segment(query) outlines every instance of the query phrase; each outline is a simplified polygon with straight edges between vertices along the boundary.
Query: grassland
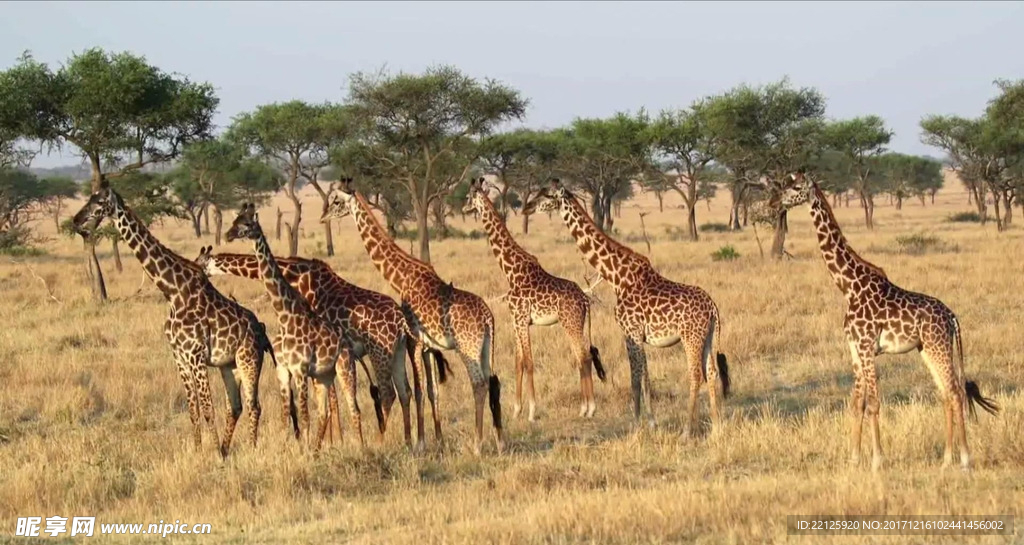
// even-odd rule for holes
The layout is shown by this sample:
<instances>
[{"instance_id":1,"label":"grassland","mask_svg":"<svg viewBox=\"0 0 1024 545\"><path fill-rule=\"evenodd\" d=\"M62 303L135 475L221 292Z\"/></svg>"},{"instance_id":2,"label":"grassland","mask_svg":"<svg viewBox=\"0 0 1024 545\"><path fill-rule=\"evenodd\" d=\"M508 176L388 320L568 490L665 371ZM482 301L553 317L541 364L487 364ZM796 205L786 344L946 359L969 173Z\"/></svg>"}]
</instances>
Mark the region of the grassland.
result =
<instances>
[{"instance_id":1,"label":"grassland","mask_svg":"<svg viewBox=\"0 0 1024 545\"><path fill-rule=\"evenodd\" d=\"M683 349L648 350L658 430L632 431L625 345L613 318L613 295L607 284L598 288L592 328L610 377L597 387L598 412L592 420L577 419L578 380L559 328L534 328L539 420L533 424L511 418L514 350L506 307L494 301L498 332L496 368L503 381L508 453L497 457L491 439L480 459L471 455L472 403L462 366L441 390L447 446L441 452L428 432L428 453L417 458L406 452L396 420L379 446L364 382L359 392L368 446L362 453L349 435L316 458L284 432L269 358L261 382L263 416L257 449L245 445L244 418L227 462L218 461L207 436L203 451L194 452L185 398L161 330L166 308L157 290L143 280L137 260L124 251L125 272L114 272L108 246L100 251L112 301L100 307L90 300L78 241L57 237L43 221L46 255L0 262L0 541L22 542L13 536L17 516L97 516L97 523L210 522L213 542L380 543L770 543L796 540L807 543L1004 543L1024 541L1024 530L1004 537L786 537L786 515L845 514L932 515L1020 515L1024 510L1024 404L1018 386L1024 368L1021 276L1024 230L945 221L950 214L971 209L959 184L950 179L932 207L909 201L899 212L880 199L873 232L864 229L860 209L839 207L836 214L853 246L903 287L938 296L957 313L963 326L967 373L1004 408L997 418L983 413L967 426L975 471L941 471L943 419L932 382L917 353L880 359L884 472L848 465L846 403L853 376L841 330L845 302L828 277L814 241L806 207L792 214L787 248L794 258L776 262L761 258L753 233L703 233L700 242L686 242L678 234L684 215L671 197L662 213L647 196L625 206L616 224L619 239L644 252L638 212L645 211L653 264L668 278L705 287L721 308L724 324L722 346L731 359L734 395L726 402L726 433L680 440L687 394ZM432 244L435 266L442 276L490 300L504 292L506 283L483 239L452 239ZM513 233L550 271L581 283L588 270L558 220L537 215L528 236L520 236L519 218L512 218ZM335 229L336 256L326 260L351 282L394 295L372 267L349 220ZM218 276L213 283L254 310L274 332L278 324L258 282ZM213 238L194 239L186 225L170 222L154 231L169 246L190 259ZM318 257L324 239L321 226L306 219L300 254ZM699 210L699 222L725 222L729 205L725 195ZM211 375L220 426L225 408L221 378ZM289 210L283 198L263 210L264 229L272 231L274 206ZM739 258L715 261L711 254L729 244ZM456 216L451 225L467 233L482 226ZM938 240L907 252L907 239L916 236ZM251 252L247 242L222 245L221 251ZM306 212L320 210L314 194L306 195ZM707 405L702 393L702 418L707 431Z\"/></svg>"}]
</instances>

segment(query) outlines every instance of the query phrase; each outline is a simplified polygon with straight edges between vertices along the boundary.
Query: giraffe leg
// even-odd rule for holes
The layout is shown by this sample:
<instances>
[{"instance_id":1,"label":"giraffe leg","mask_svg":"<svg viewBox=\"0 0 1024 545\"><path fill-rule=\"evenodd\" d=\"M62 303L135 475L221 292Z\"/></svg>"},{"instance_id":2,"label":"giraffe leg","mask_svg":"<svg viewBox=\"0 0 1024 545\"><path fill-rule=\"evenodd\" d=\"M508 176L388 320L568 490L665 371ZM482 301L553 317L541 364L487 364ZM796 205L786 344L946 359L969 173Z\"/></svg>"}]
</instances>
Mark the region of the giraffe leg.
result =
<instances>
[{"instance_id":1,"label":"giraffe leg","mask_svg":"<svg viewBox=\"0 0 1024 545\"><path fill-rule=\"evenodd\" d=\"M384 443L388 423L396 395L393 372L391 365L394 355L374 346L369 351L369 355L376 379L377 397L374 408L378 423L378 444Z\"/></svg>"},{"instance_id":2,"label":"giraffe leg","mask_svg":"<svg viewBox=\"0 0 1024 545\"><path fill-rule=\"evenodd\" d=\"M313 386L315 395L317 399L318 427L314 447L314 452L319 452L322 447L323 440L330 423L330 419L329 392L335 383L333 374L320 379L314 380Z\"/></svg>"},{"instance_id":3,"label":"giraffe leg","mask_svg":"<svg viewBox=\"0 0 1024 545\"><path fill-rule=\"evenodd\" d=\"M872 445L872 471L877 471L881 468L883 456L880 438L879 422L880 402L876 370L871 356L867 355L862 351L861 360L864 367L862 373L866 382L866 414L868 420Z\"/></svg>"},{"instance_id":4,"label":"giraffe leg","mask_svg":"<svg viewBox=\"0 0 1024 545\"><path fill-rule=\"evenodd\" d=\"M243 344L242 348L236 355L236 366L233 372L235 382L240 386L245 409L249 414L249 440L252 447L256 446L258 431L258 426L261 415L261 410L258 393L259 379L262 369L262 362L263 354L257 349L254 340Z\"/></svg>"},{"instance_id":5,"label":"giraffe leg","mask_svg":"<svg viewBox=\"0 0 1024 545\"><path fill-rule=\"evenodd\" d=\"M300 420L300 428L306 435L306 439L310 440L312 437L310 426L310 419L308 401L309 382L305 370L305 363L301 371L292 373L292 378L295 383L296 394L298 401L298 408Z\"/></svg>"},{"instance_id":6,"label":"giraffe leg","mask_svg":"<svg viewBox=\"0 0 1024 545\"><path fill-rule=\"evenodd\" d=\"M365 447L364 439L361 426L361 414L357 403L356 392L356 368L355 361L346 349L338 359L338 376L340 380L344 397L349 410L351 420L352 428L357 437L360 447Z\"/></svg>"},{"instance_id":7,"label":"giraffe leg","mask_svg":"<svg viewBox=\"0 0 1024 545\"><path fill-rule=\"evenodd\" d=\"M436 362L425 364L424 369L426 377L426 386L428 399L431 406L431 410L434 426L435 439L439 444L443 443L441 428L440 404L438 392L439 387L436 366Z\"/></svg>"},{"instance_id":8,"label":"giraffe leg","mask_svg":"<svg viewBox=\"0 0 1024 545\"><path fill-rule=\"evenodd\" d=\"M558 320L562 323L565 332L570 341L570 348L574 359L577 364L580 378L580 384L581 402L579 416L583 418L592 418L596 408L596 403L594 399L593 378L592 368L593 362L589 349L589 345L586 341L582 325L585 321L585 308L578 310L575 315L562 317Z\"/></svg>"},{"instance_id":9,"label":"giraffe leg","mask_svg":"<svg viewBox=\"0 0 1024 545\"><path fill-rule=\"evenodd\" d=\"M222 440L221 448L224 453L228 452L236 425L242 411L242 402L238 383L236 380L233 369L226 366L219 369L226 389L227 406L224 436Z\"/></svg>"},{"instance_id":10,"label":"giraffe leg","mask_svg":"<svg viewBox=\"0 0 1024 545\"><path fill-rule=\"evenodd\" d=\"M291 374L287 366L280 363L276 369L279 383L279 387L282 403L282 416L285 430L292 428L295 439L300 440L300 435L299 422L295 397L295 389Z\"/></svg>"},{"instance_id":11,"label":"giraffe leg","mask_svg":"<svg viewBox=\"0 0 1024 545\"><path fill-rule=\"evenodd\" d=\"M951 392L946 392L943 401L946 429L945 444L943 460L943 469L949 468L952 464L953 460L954 434L954 409L955 397Z\"/></svg>"},{"instance_id":12,"label":"giraffe leg","mask_svg":"<svg viewBox=\"0 0 1024 545\"><path fill-rule=\"evenodd\" d=\"M701 356L705 371L705 375L708 391L709 401L712 423L712 434L716 434L720 430L721 424L721 415L718 395L719 391L719 371L715 355L713 352L713 338L715 330L715 323L713 318L709 325L709 329L703 344L703 350Z\"/></svg>"},{"instance_id":13,"label":"giraffe leg","mask_svg":"<svg viewBox=\"0 0 1024 545\"><path fill-rule=\"evenodd\" d=\"M340 420L339 402L337 392L337 382L335 381L328 389L328 398L330 405L330 424L327 433L330 438L331 445L334 443L333 432L336 431L337 435L337 440L340 445L344 443L343 431Z\"/></svg>"},{"instance_id":14,"label":"giraffe leg","mask_svg":"<svg viewBox=\"0 0 1024 545\"><path fill-rule=\"evenodd\" d=\"M853 466L859 465L862 424L865 408L865 382L862 376L862 370L859 352L855 343L851 342L850 348L853 360L854 374L854 384L851 396L850 406L851 418L850 443L850 461Z\"/></svg>"},{"instance_id":15,"label":"giraffe leg","mask_svg":"<svg viewBox=\"0 0 1024 545\"><path fill-rule=\"evenodd\" d=\"M208 368L208 349L204 347L199 349L188 352L186 358L196 380L196 389L203 418L222 459L227 456L220 442L216 428L211 390L209 385Z\"/></svg>"},{"instance_id":16,"label":"giraffe leg","mask_svg":"<svg viewBox=\"0 0 1024 545\"><path fill-rule=\"evenodd\" d=\"M528 422L534 422L536 418L536 409L534 379L534 365L529 328L529 318L528 314L519 313L513 324L514 331L517 341L516 349L517 355L517 408L519 408L522 398L522 391L519 386L525 375L526 387L526 398L528 409Z\"/></svg>"},{"instance_id":17,"label":"giraffe leg","mask_svg":"<svg viewBox=\"0 0 1024 545\"><path fill-rule=\"evenodd\" d=\"M696 434L698 427L698 408L700 389L701 385L705 378L704 373L704 347L699 345L692 341L687 341L685 347L686 356L689 367L689 395L688 418L683 437L688 438ZM708 380L709 384L711 380L709 376Z\"/></svg>"},{"instance_id":18,"label":"giraffe leg","mask_svg":"<svg viewBox=\"0 0 1024 545\"><path fill-rule=\"evenodd\" d=\"M960 455L961 469L966 472L970 470L971 465L969 447L967 443L964 410L966 399L966 393L961 390L957 390L957 394L953 396L954 402L954 407L953 412L958 435L958 439L960 448Z\"/></svg>"},{"instance_id":19,"label":"giraffe leg","mask_svg":"<svg viewBox=\"0 0 1024 545\"><path fill-rule=\"evenodd\" d=\"M195 380L190 369L185 362L184 356L176 351L174 357L178 370L180 380L184 386L189 413L189 417L193 428L193 438L194 446L197 451L201 448L202 436L200 423L199 408L196 396Z\"/></svg>"},{"instance_id":20,"label":"giraffe leg","mask_svg":"<svg viewBox=\"0 0 1024 545\"><path fill-rule=\"evenodd\" d=\"M410 385L408 380L405 362L408 357L406 343L404 339L404 335L400 335L391 357L392 373L392 381L401 405L403 418L403 431L405 443L407 447L412 447L410 404Z\"/></svg>"},{"instance_id":21,"label":"giraffe leg","mask_svg":"<svg viewBox=\"0 0 1024 545\"><path fill-rule=\"evenodd\" d=\"M649 396L649 378L646 370L647 366L646 357L643 349L639 342L627 336L626 343L630 366L631 381L634 415L637 424L642 424L643 412L643 404L646 402L650 420L653 425L653 414L651 410ZM648 385L647 394L642 397L645 379Z\"/></svg>"},{"instance_id":22,"label":"giraffe leg","mask_svg":"<svg viewBox=\"0 0 1024 545\"><path fill-rule=\"evenodd\" d=\"M423 396L423 382L425 373L422 346L418 341L410 340L406 350L412 350L413 370L413 391L417 412L417 442L413 452L422 453L425 449L424 409Z\"/></svg>"},{"instance_id":23,"label":"giraffe leg","mask_svg":"<svg viewBox=\"0 0 1024 545\"><path fill-rule=\"evenodd\" d=\"M943 401L946 424L946 437L943 461L943 468L947 468L952 465L955 440L958 431L959 420L962 416L964 401L963 385L958 385L952 380L945 378L955 376L952 346L952 338L944 343L924 343L920 352L926 366L932 375ZM932 331L932 335L940 338L948 330L943 326ZM961 448L961 460L963 465L963 449Z\"/></svg>"}]
</instances>

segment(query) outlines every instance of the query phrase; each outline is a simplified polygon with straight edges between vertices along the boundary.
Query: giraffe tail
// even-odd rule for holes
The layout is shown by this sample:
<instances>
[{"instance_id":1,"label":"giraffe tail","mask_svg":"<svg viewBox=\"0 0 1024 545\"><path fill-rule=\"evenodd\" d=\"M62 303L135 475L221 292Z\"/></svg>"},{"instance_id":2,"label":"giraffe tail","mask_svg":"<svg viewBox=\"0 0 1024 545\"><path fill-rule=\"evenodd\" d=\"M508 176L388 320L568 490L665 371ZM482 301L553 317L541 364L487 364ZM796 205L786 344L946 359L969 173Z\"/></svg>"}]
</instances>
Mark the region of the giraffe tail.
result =
<instances>
[{"instance_id":1,"label":"giraffe tail","mask_svg":"<svg viewBox=\"0 0 1024 545\"><path fill-rule=\"evenodd\" d=\"M716 357L716 363L723 390L723 398L727 399L730 393L730 379L728 363L726 355L719 351L719 345L721 334L721 320L716 307L715 330L715 337L714 342Z\"/></svg>"},{"instance_id":2,"label":"giraffe tail","mask_svg":"<svg viewBox=\"0 0 1024 545\"><path fill-rule=\"evenodd\" d=\"M995 415L999 412L999 405L990 398L983 397L979 387L975 381L965 380L965 402L972 418L976 420L977 416L976 411L976 405L981 406L981 408L990 414ZM964 372L964 357L959 322L954 318L955 341L958 354L961 374Z\"/></svg>"},{"instance_id":3,"label":"giraffe tail","mask_svg":"<svg viewBox=\"0 0 1024 545\"><path fill-rule=\"evenodd\" d=\"M488 326L488 338L485 345L487 352L486 356L488 363L488 370L490 374L488 386L489 407L492 415L492 422L495 429L499 431L499 436L502 428L502 419L500 399L500 394L501 386L499 378L495 373L493 364L494 356L494 325L493 318Z\"/></svg>"},{"instance_id":4,"label":"giraffe tail","mask_svg":"<svg viewBox=\"0 0 1024 545\"><path fill-rule=\"evenodd\" d=\"M373 402L375 414L377 419L379 431L384 434L385 430L385 424L379 387L374 383L373 378L367 365L363 358L358 358L364 370L370 385L369 390L370 395Z\"/></svg>"},{"instance_id":5,"label":"giraffe tail","mask_svg":"<svg viewBox=\"0 0 1024 545\"><path fill-rule=\"evenodd\" d=\"M594 369L598 377L601 382L606 382L606 372L601 361L598 349L591 343L589 350ZM588 305L587 311L588 333L588 339L592 342L592 314Z\"/></svg>"},{"instance_id":6,"label":"giraffe tail","mask_svg":"<svg viewBox=\"0 0 1024 545\"><path fill-rule=\"evenodd\" d=\"M278 366L272 342L270 340L266 332L265 324L255 319L253 323L256 340L259 349L265 353L269 354L275 368Z\"/></svg>"},{"instance_id":7,"label":"giraffe tail","mask_svg":"<svg viewBox=\"0 0 1024 545\"><path fill-rule=\"evenodd\" d=\"M441 385L447 382L447 375L451 370L450 364L444 355L442 351L430 348L428 348L424 351L426 355L428 355L432 357L437 367L439 379L438 380Z\"/></svg>"}]
</instances>

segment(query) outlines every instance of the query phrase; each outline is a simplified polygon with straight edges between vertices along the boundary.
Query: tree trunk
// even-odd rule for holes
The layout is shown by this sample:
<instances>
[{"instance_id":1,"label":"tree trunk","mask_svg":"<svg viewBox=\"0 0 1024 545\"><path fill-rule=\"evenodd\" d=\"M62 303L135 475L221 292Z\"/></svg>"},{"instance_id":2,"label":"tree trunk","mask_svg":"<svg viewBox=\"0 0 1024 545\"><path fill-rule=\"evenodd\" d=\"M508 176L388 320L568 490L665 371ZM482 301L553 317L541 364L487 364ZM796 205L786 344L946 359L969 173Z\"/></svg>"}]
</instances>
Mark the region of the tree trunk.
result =
<instances>
[{"instance_id":1,"label":"tree trunk","mask_svg":"<svg viewBox=\"0 0 1024 545\"><path fill-rule=\"evenodd\" d=\"M935 196L937 192L935 191L931 191L930 194L930 200L932 205L936 204L935 203Z\"/></svg>"},{"instance_id":2,"label":"tree trunk","mask_svg":"<svg viewBox=\"0 0 1024 545\"><path fill-rule=\"evenodd\" d=\"M987 206L983 188L978 183L975 186L969 189L969 194L972 195L979 215L981 219L981 224L984 225L987 223Z\"/></svg>"},{"instance_id":3,"label":"tree trunk","mask_svg":"<svg viewBox=\"0 0 1024 545\"><path fill-rule=\"evenodd\" d=\"M92 294L97 301L103 302L107 300L107 292L103 275L98 259L95 252L95 240L85 242L84 246L86 263L89 276L92 280ZM90 155L90 160L92 168L92 178L91 183L92 194L100 191L101 175L100 159L98 155Z\"/></svg>"},{"instance_id":4,"label":"tree trunk","mask_svg":"<svg viewBox=\"0 0 1024 545\"><path fill-rule=\"evenodd\" d=\"M215 237L215 245L220 246L222 237L223 218L223 214L219 207L214 206L214 211Z\"/></svg>"},{"instance_id":5,"label":"tree trunk","mask_svg":"<svg viewBox=\"0 0 1024 545\"><path fill-rule=\"evenodd\" d=\"M660 192L656 192L656 197L658 201L659 207L659 212L663 212L664 210L663 206L663 202L664 194Z\"/></svg>"},{"instance_id":6,"label":"tree trunk","mask_svg":"<svg viewBox=\"0 0 1024 545\"><path fill-rule=\"evenodd\" d=\"M688 206L688 226L689 236L691 241L698 241L698 234L696 221L695 214L695 206Z\"/></svg>"},{"instance_id":7,"label":"tree trunk","mask_svg":"<svg viewBox=\"0 0 1024 545\"><path fill-rule=\"evenodd\" d=\"M919 198L923 207L926 206L926 196L924 193L920 193L922 194L919 194Z\"/></svg>"},{"instance_id":8,"label":"tree trunk","mask_svg":"<svg viewBox=\"0 0 1024 545\"><path fill-rule=\"evenodd\" d=\"M275 239L280 242L282 231L282 223L283 213L278 206L276 213L276 220Z\"/></svg>"},{"instance_id":9,"label":"tree trunk","mask_svg":"<svg viewBox=\"0 0 1024 545\"><path fill-rule=\"evenodd\" d=\"M289 231L289 257L294 257L298 254L299 235L300 231L299 227L301 222L302 212L302 204L293 190L289 196L294 204L293 224L288 225Z\"/></svg>"},{"instance_id":10,"label":"tree trunk","mask_svg":"<svg viewBox=\"0 0 1024 545\"><path fill-rule=\"evenodd\" d=\"M210 222L209 211L210 205L208 203L203 206L202 213L204 226L203 230L203 234L210 235Z\"/></svg>"},{"instance_id":11,"label":"tree trunk","mask_svg":"<svg viewBox=\"0 0 1024 545\"><path fill-rule=\"evenodd\" d=\"M994 197L993 201L994 211L997 223L997 231L1001 232L1005 228L1002 215L1000 209L1000 200L998 195L994 192Z\"/></svg>"},{"instance_id":12,"label":"tree trunk","mask_svg":"<svg viewBox=\"0 0 1024 545\"><path fill-rule=\"evenodd\" d=\"M112 240L112 251L115 262L115 267L118 273L123 272L123 266L120 255L119 250L119 238L120 237L116 236L110 240Z\"/></svg>"},{"instance_id":13,"label":"tree trunk","mask_svg":"<svg viewBox=\"0 0 1024 545\"><path fill-rule=\"evenodd\" d=\"M1003 202L1005 211L1004 214L1004 222L1003 220L1004 229L1009 227L1012 222L1012 197L1009 191L1005 191L1003 194Z\"/></svg>"},{"instance_id":14,"label":"tree trunk","mask_svg":"<svg viewBox=\"0 0 1024 545\"><path fill-rule=\"evenodd\" d=\"M844 194L845 206L847 208L849 208L850 204L850 196L849 192L848 192Z\"/></svg>"},{"instance_id":15,"label":"tree trunk","mask_svg":"<svg viewBox=\"0 0 1024 545\"><path fill-rule=\"evenodd\" d=\"M604 208L600 195L595 195L592 199L592 208L593 220L598 229L603 232L605 231L604 218Z\"/></svg>"},{"instance_id":16,"label":"tree trunk","mask_svg":"<svg viewBox=\"0 0 1024 545\"><path fill-rule=\"evenodd\" d=\"M200 223L201 210L198 214L193 212L190 208L188 211L196 239L201 238L202 235L201 230L201 221Z\"/></svg>"},{"instance_id":17,"label":"tree trunk","mask_svg":"<svg viewBox=\"0 0 1024 545\"><path fill-rule=\"evenodd\" d=\"M748 201L744 201L741 206L742 210L742 226L745 227L748 225L749 205Z\"/></svg>"},{"instance_id":18,"label":"tree trunk","mask_svg":"<svg viewBox=\"0 0 1024 545\"><path fill-rule=\"evenodd\" d=\"M529 228L529 221L530 215L528 214L522 214L522 227L523 233L524 235L528 234Z\"/></svg>"},{"instance_id":19,"label":"tree trunk","mask_svg":"<svg viewBox=\"0 0 1024 545\"><path fill-rule=\"evenodd\" d=\"M86 268L88 276L91 281L91 289L95 299L102 302L107 300L107 293L103 276L102 270L95 252L95 241L85 240L84 244L86 264Z\"/></svg>"},{"instance_id":20,"label":"tree trunk","mask_svg":"<svg viewBox=\"0 0 1024 545\"><path fill-rule=\"evenodd\" d=\"M55 228L59 233L60 229L60 213L62 206L60 198L57 198L57 203L54 210L54 216L53 216Z\"/></svg>"},{"instance_id":21,"label":"tree trunk","mask_svg":"<svg viewBox=\"0 0 1024 545\"><path fill-rule=\"evenodd\" d=\"M861 191L860 194L860 199L864 213L865 223L866 228L870 230L873 229L873 224L872 219L873 213L873 204L871 201L870 196Z\"/></svg>"},{"instance_id":22,"label":"tree trunk","mask_svg":"<svg viewBox=\"0 0 1024 545\"><path fill-rule=\"evenodd\" d=\"M898 195L895 197L896 201L895 208L896 210L900 210L902 209L902 205L903 197Z\"/></svg>"},{"instance_id":23,"label":"tree trunk","mask_svg":"<svg viewBox=\"0 0 1024 545\"><path fill-rule=\"evenodd\" d=\"M429 243L430 241L428 227L428 212L427 203L414 207L415 211L418 231L417 236L419 243L419 259L426 263L430 263L430 250Z\"/></svg>"},{"instance_id":24,"label":"tree trunk","mask_svg":"<svg viewBox=\"0 0 1024 545\"><path fill-rule=\"evenodd\" d=\"M738 231L742 229L739 216L740 212L740 203L734 199L732 203L732 206L730 214L730 230Z\"/></svg>"},{"instance_id":25,"label":"tree trunk","mask_svg":"<svg viewBox=\"0 0 1024 545\"><path fill-rule=\"evenodd\" d=\"M784 254L784 245L786 236L788 229L787 214L787 210L782 210L778 215L776 221L776 225L771 252L771 257L778 259L782 258Z\"/></svg>"}]
</instances>

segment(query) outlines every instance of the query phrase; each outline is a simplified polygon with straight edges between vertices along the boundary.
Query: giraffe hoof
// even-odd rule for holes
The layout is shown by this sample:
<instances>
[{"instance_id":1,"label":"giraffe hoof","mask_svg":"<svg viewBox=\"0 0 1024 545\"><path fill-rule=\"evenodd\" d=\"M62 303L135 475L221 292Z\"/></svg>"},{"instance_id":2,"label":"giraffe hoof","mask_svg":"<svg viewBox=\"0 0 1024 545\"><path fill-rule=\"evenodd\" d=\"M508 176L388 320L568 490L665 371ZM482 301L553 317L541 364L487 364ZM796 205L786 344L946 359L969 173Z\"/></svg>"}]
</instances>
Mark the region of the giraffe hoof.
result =
<instances>
[{"instance_id":1,"label":"giraffe hoof","mask_svg":"<svg viewBox=\"0 0 1024 545\"><path fill-rule=\"evenodd\" d=\"M596 404L592 403L588 406L586 417L589 418L593 418L594 415L596 410Z\"/></svg>"},{"instance_id":2,"label":"giraffe hoof","mask_svg":"<svg viewBox=\"0 0 1024 545\"><path fill-rule=\"evenodd\" d=\"M514 405L513 418L517 420L520 416L522 408L520 404L516 403Z\"/></svg>"}]
</instances>

